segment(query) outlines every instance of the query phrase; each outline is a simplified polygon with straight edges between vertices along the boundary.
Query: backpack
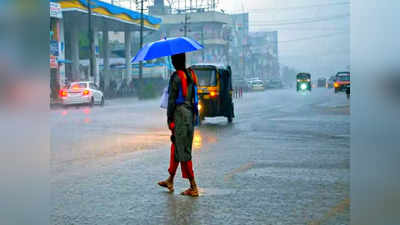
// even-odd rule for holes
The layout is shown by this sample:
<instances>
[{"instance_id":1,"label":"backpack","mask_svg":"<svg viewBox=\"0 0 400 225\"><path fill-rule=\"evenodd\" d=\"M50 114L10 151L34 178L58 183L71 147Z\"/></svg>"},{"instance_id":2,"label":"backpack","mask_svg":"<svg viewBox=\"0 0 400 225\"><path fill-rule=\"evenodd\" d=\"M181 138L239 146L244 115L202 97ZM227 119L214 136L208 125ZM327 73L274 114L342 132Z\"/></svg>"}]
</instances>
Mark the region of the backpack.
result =
<instances>
[{"instance_id":1,"label":"backpack","mask_svg":"<svg viewBox=\"0 0 400 225\"><path fill-rule=\"evenodd\" d=\"M188 90L187 79L185 72L181 70L177 70L177 74L181 81L181 87L179 88L179 92L178 97L176 100L176 104L183 104L187 95ZM192 69L189 69L189 73L191 74L193 82L192 88L193 86L193 88L192 92L194 97L193 102L193 108L195 116L194 126L198 126L199 124L199 115L198 108L197 81L197 77L195 73Z\"/></svg>"}]
</instances>

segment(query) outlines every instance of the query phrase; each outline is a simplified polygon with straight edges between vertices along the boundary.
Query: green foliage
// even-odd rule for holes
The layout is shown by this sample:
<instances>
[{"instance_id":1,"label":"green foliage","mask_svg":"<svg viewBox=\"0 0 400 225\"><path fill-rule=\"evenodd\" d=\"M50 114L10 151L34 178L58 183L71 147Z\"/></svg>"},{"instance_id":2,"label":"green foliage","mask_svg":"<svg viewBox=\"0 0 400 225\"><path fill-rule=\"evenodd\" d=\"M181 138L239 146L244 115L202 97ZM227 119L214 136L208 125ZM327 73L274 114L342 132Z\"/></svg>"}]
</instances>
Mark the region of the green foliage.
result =
<instances>
[{"instance_id":1,"label":"green foliage","mask_svg":"<svg viewBox=\"0 0 400 225\"><path fill-rule=\"evenodd\" d=\"M151 99L157 97L158 97L159 93L157 92L159 92L152 83L148 82L138 86L138 95L139 99Z\"/></svg>"},{"instance_id":2,"label":"green foliage","mask_svg":"<svg viewBox=\"0 0 400 225\"><path fill-rule=\"evenodd\" d=\"M80 32L79 35L79 46L82 47L88 47L89 45L88 33L86 32Z\"/></svg>"},{"instance_id":3,"label":"green foliage","mask_svg":"<svg viewBox=\"0 0 400 225\"><path fill-rule=\"evenodd\" d=\"M83 32L79 33L79 50L80 48L79 54L79 58L81 59L85 59L89 58L89 44L88 33L86 32Z\"/></svg>"}]
</instances>

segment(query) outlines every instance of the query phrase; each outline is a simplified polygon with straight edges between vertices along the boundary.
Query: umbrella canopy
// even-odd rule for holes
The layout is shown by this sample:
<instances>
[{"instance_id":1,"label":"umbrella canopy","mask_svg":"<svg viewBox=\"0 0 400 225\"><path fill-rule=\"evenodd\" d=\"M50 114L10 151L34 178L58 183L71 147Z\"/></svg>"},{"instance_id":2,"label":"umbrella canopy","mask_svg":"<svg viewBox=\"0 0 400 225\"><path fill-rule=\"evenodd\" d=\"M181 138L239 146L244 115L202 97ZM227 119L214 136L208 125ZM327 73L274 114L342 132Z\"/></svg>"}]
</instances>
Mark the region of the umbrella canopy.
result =
<instances>
[{"instance_id":1,"label":"umbrella canopy","mask_svg":"<svg viewBox=\"0 0 400 225\"><path fill-rule=\"evenodd\" d=\"M131 63L135 63L140 61L149 60L162 57L175 55L176 54L194 51L204 48L203 46L196 41L187 37L177 37L173 38L165 38L159 41L149 43L144 46L131 61Z\"/></svg>"}]
</instances>

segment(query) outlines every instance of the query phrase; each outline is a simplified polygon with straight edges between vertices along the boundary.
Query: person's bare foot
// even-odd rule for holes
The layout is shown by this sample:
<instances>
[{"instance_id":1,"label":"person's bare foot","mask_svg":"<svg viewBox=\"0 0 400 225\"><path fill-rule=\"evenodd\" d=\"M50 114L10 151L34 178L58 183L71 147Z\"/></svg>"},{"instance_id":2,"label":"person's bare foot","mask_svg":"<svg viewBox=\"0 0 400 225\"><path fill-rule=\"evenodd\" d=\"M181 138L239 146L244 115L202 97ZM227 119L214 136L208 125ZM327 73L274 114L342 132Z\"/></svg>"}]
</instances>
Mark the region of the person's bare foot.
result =
<instances>
[{"instance_id":1,"label":"person's bare foot","mask_svg":"<svg viewBox=\"0 0 400 225\"><path fill-rule=\"evenodd\" d=\"M174 191L173 182L168 179L167 180L158 182L158 186L159 185L162 187L168 188L170 192L173 192Z\"/></svg>"},{"instance_id":2,"label":"person's bare foot","mask_svg":"<svg viewBox=\"0 0 400 225\"><path fill-rule=\"evenodd\" d=\"M193 187L189 188L180 194L183 195L194 197L198 197L199 195L199 193L197 187Z\"/></svg>"}]
</instances>

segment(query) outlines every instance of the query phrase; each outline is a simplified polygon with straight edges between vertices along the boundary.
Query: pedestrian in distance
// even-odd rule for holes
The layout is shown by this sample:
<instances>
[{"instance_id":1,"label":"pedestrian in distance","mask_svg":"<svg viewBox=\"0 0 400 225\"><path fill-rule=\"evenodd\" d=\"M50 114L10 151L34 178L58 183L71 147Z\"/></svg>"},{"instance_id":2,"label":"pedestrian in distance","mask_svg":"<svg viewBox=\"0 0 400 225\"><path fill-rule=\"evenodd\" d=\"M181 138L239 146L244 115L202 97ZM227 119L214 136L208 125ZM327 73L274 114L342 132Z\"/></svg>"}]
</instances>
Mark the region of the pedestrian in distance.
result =
<instances>
[{"instance_id":1,"label":"pedestrian in distance","mask_svg":"<svg viewBox=\"0 0 400 225\"><path fill-rule=\"evenodd\" d=\"M172 133L171 137L172 145L171 143L170 162L168 171L170 176L164 181L158 182L158 185L169 189L170 193L174 191L174 179L179 163L181 166L182 178L189 179L190 187L180 194L195 197L199 196L198 188L194 176L192 161L192 145L194 133L194 128L196 120L196 111L197 107L196 103L197 95L196 89L197 79L193 70L186 69L186 58L184 53L180 54L172 55L172 63L176 71L171 75L169 83L168 94L167 119L168 126Z\"/></svg>"},{"instance_id":2,"label":"pedestrian in distance","mask_svg":"<svg viewBox=\"0 0 400 225\"><path fill-rule=\"evenodd\" d=\"M234 94L235 98L238 98L238 88L239 87L235 86L235 96Z\"/></svg>"}]
</instances>

